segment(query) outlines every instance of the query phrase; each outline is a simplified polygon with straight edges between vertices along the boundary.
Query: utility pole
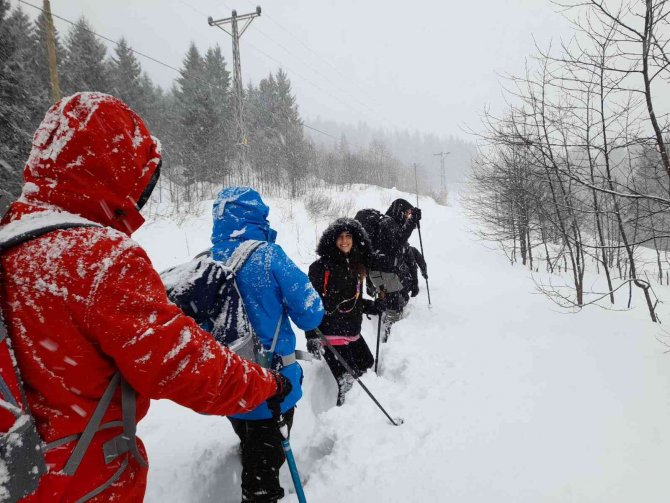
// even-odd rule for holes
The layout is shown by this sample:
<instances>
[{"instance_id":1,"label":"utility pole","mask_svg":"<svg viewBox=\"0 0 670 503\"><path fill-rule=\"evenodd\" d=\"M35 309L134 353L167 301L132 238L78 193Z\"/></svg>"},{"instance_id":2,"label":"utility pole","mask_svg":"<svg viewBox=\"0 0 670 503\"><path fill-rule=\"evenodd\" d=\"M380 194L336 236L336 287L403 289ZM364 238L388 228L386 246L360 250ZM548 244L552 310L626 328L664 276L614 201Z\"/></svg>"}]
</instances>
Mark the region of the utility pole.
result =
<instances>
[{"instance_id":1,"label":"utility pole","mask_svg":"<svg viewBox=\"0 0 670 503\"><path fill-rule=\"evenodd\" d=\"M232 16L228 18L218 20L214 20L211 16L208 19L208 25L217 27L232 36L233 46L233 85L235 112L235 116L239 141L238 144L238 159L241 167L246 166L246 147L248 143L246 127L244 122L243 101L243 90L241 72L241 67L239 45L239 40L254 18L261 15L261 7L257 6L255 12L238 16L236 10L232 10ZM238 25L239 22L243 22L241 30Z\"/></svg>"},{"instance_id":2,"label":"utility pole","mask_svg":"<svg viewBox=\"0 0 670 503\"><path fill-rule=\"evenodd\" d=\"M441 194L445 194L446 192L446 179L445 164L445 160L446 156L450 154L450 152L442 152L434 154L434 156L440 156L441 170Z\"/></svg>"},{"instance_id":3,"label":"utility pole","mask_svg":"<svg viewBox=\"0 0 670 503\"><path fill-rule=\"evenodd\" d=\"M51 95L54 103L60 100L61 96L57 66L57 60L55 36L55 32L50 4L50 0L43 0L43 9L45 18L47 38L47 48L51 87Z\"/></svg>"}]
</instances>

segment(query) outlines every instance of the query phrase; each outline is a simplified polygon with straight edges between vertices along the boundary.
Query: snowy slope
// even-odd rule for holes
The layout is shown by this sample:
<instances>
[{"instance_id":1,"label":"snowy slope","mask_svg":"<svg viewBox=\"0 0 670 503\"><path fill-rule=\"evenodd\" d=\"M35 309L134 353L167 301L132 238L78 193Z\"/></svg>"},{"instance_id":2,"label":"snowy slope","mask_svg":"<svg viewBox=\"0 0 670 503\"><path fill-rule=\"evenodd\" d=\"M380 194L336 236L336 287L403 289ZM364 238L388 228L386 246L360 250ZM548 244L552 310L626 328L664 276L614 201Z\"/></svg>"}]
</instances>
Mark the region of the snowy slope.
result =
<instances>
[{"instance_id":1,"label":"snowy slope","mask_svg":"<svg viewBox=\"0 0 670 503\"><path fill-rule=\"evenodd\" d=\"M309 502L490 502L529 503L548 502L667 503L670 499L670 359L657 339L660 329L647 321L645 311L609 312L592 308L574 316L560 312L542 295L533 295L535 287L526 269L510 266L503 256L478 243L467 230L471 226L458 206L441 207L428 200L420 205L424 208L423 237L429 269L433 308L429 310L424 290L411 304L407 317L395 326L389 343L382 347L382 371L379 377L369 373L363 379L391 414L405 419L405 425L393 427L360 388L355 387L343 408L334 407L336 387L323 362L305 363L305 395L297 411L292 443ZM167 401L155 402L139 429L151 459L147 502L239 502L240 469L236 438L225 418L200 416ZM209 245L210 217L206 212L201 218L188 220L182 228L161 220L146 226L134 236L148 251L158 270L186 259ZM268 198L273 226L279 231L278 241L304 270L314 258L315 239L329 222L310 220L302 203ZM357 186L348 195L356 200L355 208L385 207L399 192ZM374 349L376 320L364 323L364 336ZM281 473L284 488L293 489L287 469ZM282 501L298 501L293 493Z\"/></svg>"}]
</instances>

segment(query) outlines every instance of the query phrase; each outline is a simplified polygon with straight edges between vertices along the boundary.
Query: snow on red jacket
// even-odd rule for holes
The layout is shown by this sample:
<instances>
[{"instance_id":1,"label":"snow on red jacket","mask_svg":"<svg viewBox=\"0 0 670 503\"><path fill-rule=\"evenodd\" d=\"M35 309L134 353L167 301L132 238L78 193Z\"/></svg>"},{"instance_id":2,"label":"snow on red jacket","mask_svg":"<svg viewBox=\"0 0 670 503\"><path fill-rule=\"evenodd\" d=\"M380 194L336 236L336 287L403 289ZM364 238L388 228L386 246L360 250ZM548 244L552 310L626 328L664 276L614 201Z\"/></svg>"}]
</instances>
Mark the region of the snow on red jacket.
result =
<instances>
[{"instance_id":1,"label":"snow on red jacket","mask_svg":"<svg viewBox=\"0 0 670 503\"><path fill-rule=\"evenodd\" d=\"M146 415L151 399L167 398L201 413L229 415L253 409L277 390L271 374L220 346L167 299L162 282L143 249L128 237L144 222L135 204L160 161L159 145L136 114L116 98L98 93L81 93L60 101L50 109L34 137L33 148L24 172L25 184L21 199L12 205L2 223L7 226L19 225L32 218L67 218L67 214L75 214L106 227L81 227L51 232L7 251L2 256L5 287L2 306L30 405L42 438L47 442L82 432L112 375L118 370L137 393L137 420ZM49 472L42 480L38 491L25 501L40 502L74 501L112 477L127 455L105 465L101 444L120 433L119 427L97 433L79 469L72 478L59 473L75 443L47 452ZM129 465L114 485L91 501L142 501L147 471L130 456ZM118 391L102 423L121 419L121 403Z\"/></svg>"}]
</instances>

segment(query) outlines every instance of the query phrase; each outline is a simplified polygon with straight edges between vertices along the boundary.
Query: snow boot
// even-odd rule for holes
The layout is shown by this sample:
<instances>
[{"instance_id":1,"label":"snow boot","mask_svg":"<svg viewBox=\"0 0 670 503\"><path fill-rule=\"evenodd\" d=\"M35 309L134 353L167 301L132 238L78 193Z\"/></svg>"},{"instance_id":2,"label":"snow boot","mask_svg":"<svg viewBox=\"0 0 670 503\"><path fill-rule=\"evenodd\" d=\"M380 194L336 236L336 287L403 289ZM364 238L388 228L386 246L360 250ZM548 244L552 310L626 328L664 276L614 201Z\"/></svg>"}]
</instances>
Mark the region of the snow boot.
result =
<instances>
[{"instance_id":1,"label":"snow boot","mask_svg":"<svg viewBox=\"0 0 670 503\"><path fill-rule=\"evenodd\" d=\"M384 314L382 323L383 327L382 343L386 343L387 342L391 332L392 325L401 319L403 314L402 310L399 311L395 310L388 310L384 312Z\"/></svg>"},{"instance_id":2,"label":"snow boot","mask_svg":"<svg viewBox=\"0 0 670 503\"><path fill-rule=\"evenodd\" d=\"M337 379L338 389L338 396L336 406L342 406L345 401L345 396L347 392L351 389L354 383L355 379L350 373L346 373Z\"/></svg>"}]
</instances>

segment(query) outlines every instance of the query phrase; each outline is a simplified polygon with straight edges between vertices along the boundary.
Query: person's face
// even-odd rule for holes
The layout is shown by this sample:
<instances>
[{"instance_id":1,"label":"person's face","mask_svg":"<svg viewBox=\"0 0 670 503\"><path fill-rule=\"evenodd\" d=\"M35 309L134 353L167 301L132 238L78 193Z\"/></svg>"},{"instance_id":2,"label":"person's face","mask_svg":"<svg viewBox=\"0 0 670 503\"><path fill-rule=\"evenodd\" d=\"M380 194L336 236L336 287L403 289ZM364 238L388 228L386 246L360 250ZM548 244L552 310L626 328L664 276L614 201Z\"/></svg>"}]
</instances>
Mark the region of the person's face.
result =
<instances>
[{"instance_id":1,"label":"person's face","mask_svg":"<svg viewBox=\"0 0 670 503\"><path fill-rule=\"evenodd\" d=\"M353 242L351 234L347 232L343 232L338 236L336 241L336 245L339 250L345 254L348 254L351 250Z\"/></svg>"},{"instance_id":2,"label":"person's face","mask_svg":"<svg viewBox=\"0 0 670 503\"><path fill-rule=\"evenodd\" d=\"M410 208L404 211L404 216L405 220L409 219L412 213L412 209Z\"/></svg>"}]
</instances>

